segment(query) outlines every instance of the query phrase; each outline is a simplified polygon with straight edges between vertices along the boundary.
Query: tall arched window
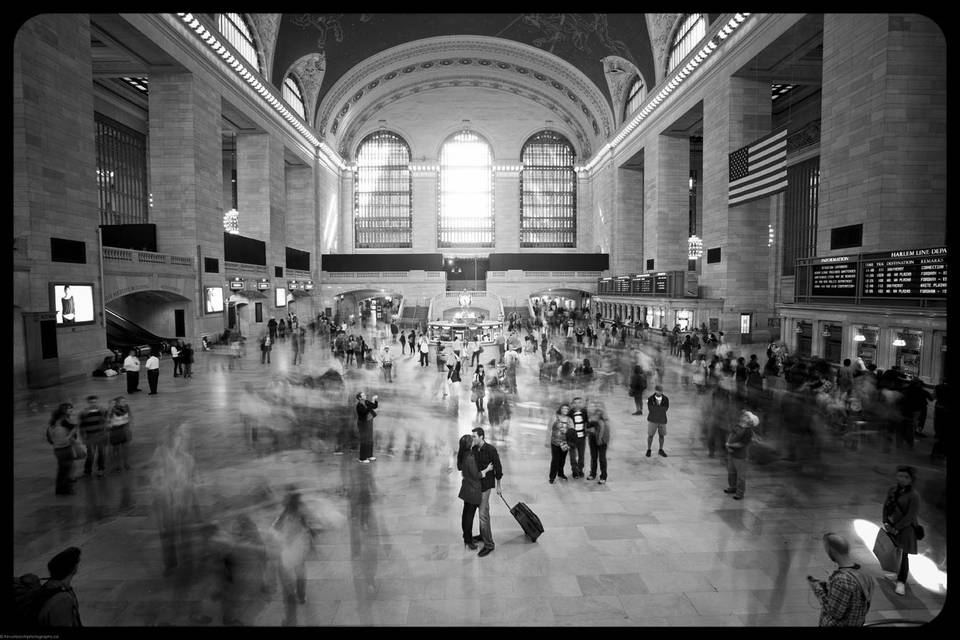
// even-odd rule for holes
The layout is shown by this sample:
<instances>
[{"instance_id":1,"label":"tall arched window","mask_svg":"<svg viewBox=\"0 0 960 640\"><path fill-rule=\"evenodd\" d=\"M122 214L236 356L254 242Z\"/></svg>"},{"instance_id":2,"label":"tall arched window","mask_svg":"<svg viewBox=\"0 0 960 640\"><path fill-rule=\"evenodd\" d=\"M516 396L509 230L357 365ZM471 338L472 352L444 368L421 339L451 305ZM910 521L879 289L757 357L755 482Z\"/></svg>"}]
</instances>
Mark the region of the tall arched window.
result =
<instances>
[{"instance_id":1,"label":"tall arched window","mask_svg":"<svg viewBox=\"0 0 960 640\"><path fill-rule=\"evenodd\" d=\"M704 14L687 14L683 19L673 39L670 49L667 72L672 71L693 49L705 35L706 29L706 22Z\"/></svg>"},{"instance_id":2,"label":"tall arched window","mask_svg":"<svg viewBox=\"0 0 960 640\"><path fill-rule=\"evenodd\" d=\"M288 74L284 80L282 88L282 97L287 104L291 106L296 113L305 119L305 111L303 97L298 83L292 74Z\"/></svg>"},{"instance_id":3,"label":"tall arched window","mask_svg":"<svg viewBox=\"0 0 960 640\"><path fill-rule=\"evenodd\" d=\"M571 144L561 135L552 131L541 131L530 137L522 149L521 156L523 165L520 182L521 198L520 247L576 247L576 175L574 169L575 152Z\"/></svg>"},{"instance_id":4,"label":"tall arched window","mask_svg":"<svg viewBox=\"0 0 960 640\"><path fill-rule=\"evenodd\" d=\"M494 247L493 188L492 153L488 143L471 131L461 131L450 137L443 145L440 156L440 174L438 240L438 247Z\"/></svg>"},{"instance_id":5,"label":"tall arched window","mask_svg":"<svg viewBox=\"0 0 960 640\"><path fill-rule=\"evenodd\" d=\"M647 88L642 76L637 76L632 82L628 92L624 110L624 122L643 105L647 94Z\"/></svg>"},{"instance_id":6,"label":"tall arched window","mask_svg":"<svg viewBox=\"0 0 960 640\"><path fill-rule=\"evenodd\" d=\"M412 182L409 164L411 155L409 145L398 135L388 131L377 131L365 137L359 145L356 164L355 197L355 248L412 248Z\"/></svg>"},{"instance_id":7,"label":"tall arched window","mask_svg":"<svg viewBox=\"0 0 960 640\"><path fill-rule=\"evenodd\" d=\"M261 71L256 47L251 30L242 16L236 13L220 13L218 21L218 28L223 36L243 58L259 72Z\"/></svg>"}]
</instances>

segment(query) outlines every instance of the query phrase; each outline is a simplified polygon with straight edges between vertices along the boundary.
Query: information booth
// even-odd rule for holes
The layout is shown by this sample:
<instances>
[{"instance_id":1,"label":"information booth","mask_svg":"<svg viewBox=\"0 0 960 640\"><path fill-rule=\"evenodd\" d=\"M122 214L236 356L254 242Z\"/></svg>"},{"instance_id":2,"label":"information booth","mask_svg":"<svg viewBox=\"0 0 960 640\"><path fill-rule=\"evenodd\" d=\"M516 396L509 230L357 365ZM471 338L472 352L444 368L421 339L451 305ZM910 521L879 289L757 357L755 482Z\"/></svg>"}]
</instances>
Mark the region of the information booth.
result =
<instances>
[{"instance_id":1,"label":"information booth","mask_svg":"<svg viewBox=\"0 0 960 640\"><path fill-rule=\"evenodd\" d=\"M456 339L460 339L464 344L479 336L481 345L487 346L495 344L496 339L503 331L502 323L495 321L473 321L469 318L462 320L428 322L428 340L441 346L451 343Z\"/></svg>"}]
</instances>

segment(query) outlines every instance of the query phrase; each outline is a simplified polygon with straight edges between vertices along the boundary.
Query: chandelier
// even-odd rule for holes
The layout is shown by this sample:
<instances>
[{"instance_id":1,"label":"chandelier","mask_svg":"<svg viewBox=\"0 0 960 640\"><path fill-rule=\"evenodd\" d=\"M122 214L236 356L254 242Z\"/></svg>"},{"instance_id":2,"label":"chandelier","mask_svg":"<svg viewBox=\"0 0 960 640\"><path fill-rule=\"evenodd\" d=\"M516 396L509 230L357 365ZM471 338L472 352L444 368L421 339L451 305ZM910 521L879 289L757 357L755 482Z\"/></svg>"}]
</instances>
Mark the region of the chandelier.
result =
<instances>
[{"instance_id":1,"label":"chandelier","mask_svg":"<svg viewBox=\"0 0 960 640\"><path fill-rule=\"evenodd\" d=\"M226 232L232 234L239 234L239 224L238 220L239 216L237 209L231 209L224 214L223 219L223 227Z\"/></svg>"},{"instance_id":2,"label":"chandelier","mask_svg":"<svg viewBox=\"0 0 960 640\"><path fill-rule=\"evenodd\" d=\"M703 250L703 241L696 235L691 235L688 239L688 258L692 260L702 258Z\"/></svg>"}]
</instances>

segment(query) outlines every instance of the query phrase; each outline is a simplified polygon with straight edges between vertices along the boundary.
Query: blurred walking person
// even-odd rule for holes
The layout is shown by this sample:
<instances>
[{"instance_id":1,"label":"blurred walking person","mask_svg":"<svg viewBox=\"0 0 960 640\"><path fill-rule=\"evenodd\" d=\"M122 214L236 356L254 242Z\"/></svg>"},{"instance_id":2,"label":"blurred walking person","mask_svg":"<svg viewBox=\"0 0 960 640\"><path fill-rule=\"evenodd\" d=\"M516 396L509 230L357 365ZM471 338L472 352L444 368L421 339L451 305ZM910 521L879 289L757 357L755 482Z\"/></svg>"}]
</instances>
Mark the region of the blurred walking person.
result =
<instances>
[{"instance_id":1,"label":"blurred walking person","mask_svg":"<svg viewBox=\"0 0 960 640\"><path fill-rule=\"evenodd\" d=\"M106 451L109 443L106 422L106 411L99 405L97 396L92 394L87 396L87 406L80 412L80 431L83 441L87 447L87 454L84 464L84 478L92 475L94 462L96 462L97 470L97 476L103 476L106 464Z\"/></svg>"},{"instance_id":2,"label":"blurred walking person","mask_svg":"<svg viewBox=\"0 0 960 640\"><path fill-rule=\"evenodd\" d=\"M47 442L53 447L53 451L57 461L57 470L55 484L55 495L61 495L74 494L72 472L73 474L74 448L79 442L79 415L71 403L61 403L51 415L46 434Z\"/></svg>"},{"instance_id":3,"label":"blurred walking person","mask_svg":"<svg viewBox=\"0 0 960 640\"><path fill-rule=\"evenodd\" d=\"M130 470L128 451L129 443L132 437L131 426L131 415L130 408L123 396L119 396L113 400L107 411L106 418L108 433L108 439L111 449L110 457L114 461L112 471L119 472L121 467L125 470Z\"/></svg>"},{"instance_id":4,"label":"blurred walking person","mask_svg":"<svg viewBox=\"0 0 960 640\"><path fill-rule=\"evenodd\" d=\"M754 429L759 425L759 420L756 415L749 411L742 411L736 425L731 429L725 444L728 454L728 486L723 493L732 494L734 499L741 500L744 496L746 483L747 451L753 437Z\"/></svg>"},{"instance_id":5,"label":"blurred walking person","mask_svg":"<svg viewBox=\"0 0 960 640\"><path fill-rule=\"evenodd\" d=\"M268 556L266 546L258 528L249 515L241 514L235 519L228 537L224 541L226 547L223 558L220 595L222 610L222 624L226 626L251 626L257 624L256 615L266 599L263 595L269 590L268 575Z\"/></svg>"},{"instance_id":6,"label":"blurred walking person","mask_svg":"<svg viewBox=\"0 0 960 640\"><path fill-rule=\"evenodd\" d=\"M587 479L593 481L597 476L597 465L599 460L600 474L598 484L605 484L607 480L607 465L606 452L610 439L610 428L609 419L601 401L594 399L589 399L587 406L587 424L586 429L590 451L590 474Z\"/></svg>"},{"instance_id":7,"label":"blurred walking person","mask_svg":"<svg viewBox=\"0 0 960 640\"><path fill-rule=\"evenodd\" d=\"M280 544L278 570L287 612L285 624L291 624L294 620L296 603L304 604L306 600L306 560L314 544L316 532L312 515L303 503L300 492L289 486L282 511L273 525Z\"/></svg>"}]
</instances>

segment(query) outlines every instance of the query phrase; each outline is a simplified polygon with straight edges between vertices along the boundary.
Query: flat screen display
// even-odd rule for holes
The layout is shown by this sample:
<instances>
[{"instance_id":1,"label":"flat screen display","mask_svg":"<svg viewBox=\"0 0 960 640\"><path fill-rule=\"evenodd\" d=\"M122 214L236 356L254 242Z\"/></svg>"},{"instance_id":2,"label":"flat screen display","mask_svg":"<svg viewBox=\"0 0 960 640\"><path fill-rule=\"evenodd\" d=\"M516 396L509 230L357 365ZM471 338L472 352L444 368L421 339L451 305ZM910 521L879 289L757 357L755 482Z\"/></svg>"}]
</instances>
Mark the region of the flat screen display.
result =
<instances>
[{"instance_id":1,"label":"flat screen display","mask_svg":"<svg viewBox=\"0 0 960 640\"><path fill-rule=\"evenodd\" d=\"M205 313L216 313L223 312L224 308L223 290L222 287L205 287Z\"/></svg>"},{"instance_id":2,"label":"flat screen display","mask_svg":"<svg viewBox=\"0 0 960 640\"><path fill-rule=\"evenodd\" d=\"M89 283L50 283L51 307L56 311L56 326L74 326L94 323L93 285Z\"/></svg>"},{"instance_id":3,"label":"flat screen display","mask_svg":"<svg viewBox=\"0 0 960 640\"><path fill-rule=\"evenodd\" d=\"M286 296L287 298L287 292L286 288L282 287L277 287L275 290L275 307L285 307L287 303Z\"/></svg>"}]
</instances>

